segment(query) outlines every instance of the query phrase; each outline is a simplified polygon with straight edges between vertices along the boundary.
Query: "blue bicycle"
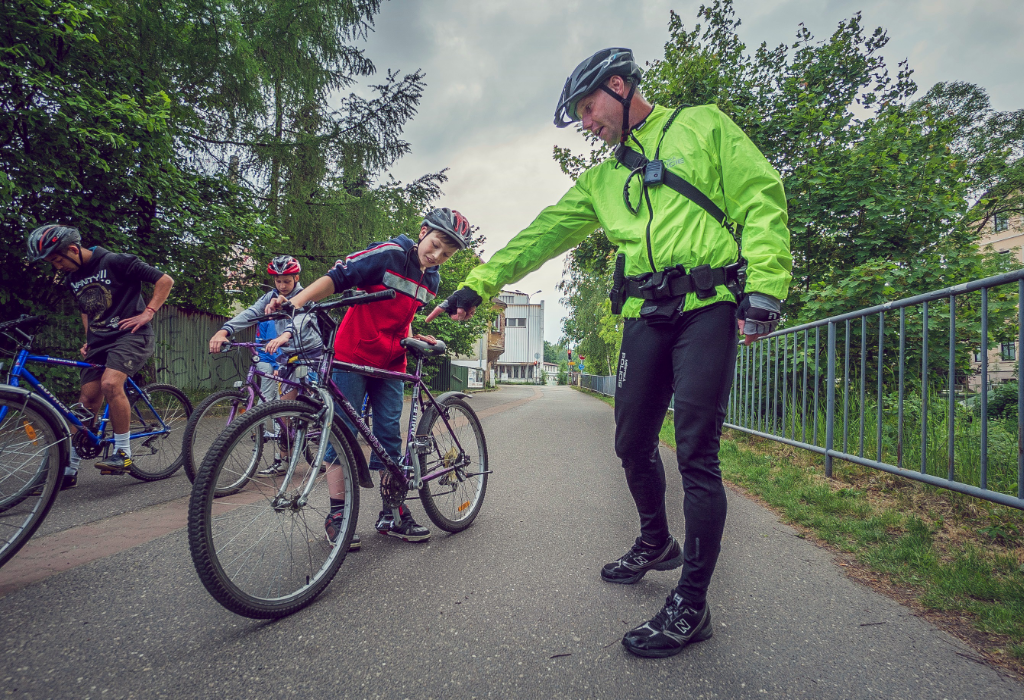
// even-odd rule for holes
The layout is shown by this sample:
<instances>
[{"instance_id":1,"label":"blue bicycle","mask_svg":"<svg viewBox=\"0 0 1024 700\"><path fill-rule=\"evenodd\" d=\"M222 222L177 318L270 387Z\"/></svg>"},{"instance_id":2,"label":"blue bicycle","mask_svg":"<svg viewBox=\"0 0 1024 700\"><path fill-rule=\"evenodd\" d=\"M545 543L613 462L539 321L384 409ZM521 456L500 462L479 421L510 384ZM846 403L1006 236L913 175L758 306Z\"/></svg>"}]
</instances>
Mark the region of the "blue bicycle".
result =
<instances>
[{"instance_id":1,"label":"blue bicycle","mask_svg":"<svg viewBox=\"0 0 1024 700\"><path fill-rule=\"evenodd\" d=\"M0 333L16 342L15 359L9 373L7 385L0 385L0 567L32 536L54 502L65 466L69 463L71 444L84 461L108 454L114 444L107 406L95 429L86 426L96 418L78 403L68 408L25 367L27 363L83 368L101 366L90 363L31 354L34 333L47 321L39 316L23 316L16 320L0 323ZM128 473L141 481L153 481L169 477L182 466L182 431L193 408L179 388L164 384L153 384L141 387L128 377L124 385L131 409L132 464Z\"/></svg>"}]
</instances>

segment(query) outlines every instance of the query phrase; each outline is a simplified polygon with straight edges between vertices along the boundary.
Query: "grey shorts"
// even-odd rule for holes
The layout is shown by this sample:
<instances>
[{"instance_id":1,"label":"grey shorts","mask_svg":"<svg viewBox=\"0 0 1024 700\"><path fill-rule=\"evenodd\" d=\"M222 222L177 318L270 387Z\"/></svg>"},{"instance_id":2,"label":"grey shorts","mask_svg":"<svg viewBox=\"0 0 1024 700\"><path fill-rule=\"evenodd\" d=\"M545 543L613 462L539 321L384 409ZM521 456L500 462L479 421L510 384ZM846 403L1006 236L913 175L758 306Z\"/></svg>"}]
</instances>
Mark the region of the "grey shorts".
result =
<instances>
[{"instance_id":1,"label":"grey shorts","mask_svg":"<svg viewBox=\"0 0 1024 700\"><path fill-rule=\"evenodd\" d=\"M81 384L86 384L100 379L106 367L133 376L140 370L155 352L155 336L126 333L110 341L96 346L90 345L85 358L86 362L101 364L105 367L83 368L80 372Z\"/></svg>"}]
</instances>

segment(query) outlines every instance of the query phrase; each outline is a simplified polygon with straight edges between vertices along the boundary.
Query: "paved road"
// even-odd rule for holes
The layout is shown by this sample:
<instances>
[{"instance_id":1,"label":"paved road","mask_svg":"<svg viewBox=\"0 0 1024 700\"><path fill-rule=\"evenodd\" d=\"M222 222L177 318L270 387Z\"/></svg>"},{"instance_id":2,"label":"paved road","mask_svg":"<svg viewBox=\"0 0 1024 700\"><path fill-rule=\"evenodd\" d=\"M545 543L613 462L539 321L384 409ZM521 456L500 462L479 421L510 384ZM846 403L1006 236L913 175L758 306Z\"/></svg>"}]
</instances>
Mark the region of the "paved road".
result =
<instances>
[{"instance_id":1,"label":"paved road","mask_svg":"<svg viewBox=\"0 0 1024 700\"><path fill-rule=\"evenodd\" d=\"M722 556L711 593L716 636L668 660L642 660L627 654L618 642L625 630L656 613L678 572L654 572L634 587L604 584L597 575L601 564L620 555L635 536L636 517L612 450L612 414L606 404L562 387L509 387L471 399L483 417L494 472L482 512L474 526L459 535L436 533L428 545L412 545L376 535L371 528L378 506L372 492L364 491L360 524L364 550L350 555L335 581L310 608L272 624L236 617L212 601L191 567L184 530L151 529L144 542L17 589L0 598L0 678L8 695L35 697L203 697L470 698L481 697L678 698L812 697L824 698L1022 698L1024 686L975 661L969 649L900 606L844 577L826 552L801 539L766 510L732 492ZM75 541L77 549L52 554L54 562L114 541L121 522L127 543L145 522L170 524L188 489L183 476L147 486L88 475L79 489L61 496L42 536L29 545ZM90 526L96 534L84 538L82 524L104 513L137 511ZM681 508L673 507L670 515L676 535L682 534ZM678 480L670 480L670 503L682 503Z\"/></svg>"}]
</instances>

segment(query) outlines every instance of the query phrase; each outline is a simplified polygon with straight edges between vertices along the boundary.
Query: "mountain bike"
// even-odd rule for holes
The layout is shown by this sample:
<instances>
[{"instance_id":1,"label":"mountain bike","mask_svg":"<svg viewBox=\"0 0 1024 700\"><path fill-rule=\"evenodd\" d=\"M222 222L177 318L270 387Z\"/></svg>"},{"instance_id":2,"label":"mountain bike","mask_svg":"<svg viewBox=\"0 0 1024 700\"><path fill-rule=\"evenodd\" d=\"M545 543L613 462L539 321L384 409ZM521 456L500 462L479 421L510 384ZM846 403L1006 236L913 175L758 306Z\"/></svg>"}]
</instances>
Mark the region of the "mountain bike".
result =
<instances>
[{"instance_id":1,"label":"mountain bike","mask_svg":"<svg viewBox=\"0 0 1024 700\"><path fill-rule=\"evenodd\" d=\"M284 617L308 605L333 579L344 560L357 524L360 486L372 487L366 460L354 436L335 408L341 409L385 466L380 488L386 506L396 513L411 491L416 491L429 517L438 528L453 533L463 531L475 521L483 502L489 473L486 442L480 421L461 393L452 391L435 398L425 384L422 371L424 358L443 354L447 348L408 338L400 343L417 360L414 373L400 373L322 358L315 393L297 400L264 403L230 424L209 449L197 476L189 506L188 525L190 550L199 577L214 599L236 614L259 619ZM383 378L397 378L413 384L406 451L398 463L386 453L360 415L329 377L332 368ZM215 498L220 483L235 481L242 470L249 468L253 441L267 419L290 425L295 437L286 474L278 479L251 479L242 490L228 498ZM334 325L327 310L394 297L393 291L354 295L314 307L322 335L329 341ZM334 546L325 538L324 523L331 510L330 498L344 501L338 537ZM331 465L323 462L329 444L336 455ZM309 441L317 447L311 461L303 448Z\"/></svg>"},{"instance_id":2,"label":"mountain bike","mask_svg":"<svg viewBox=\"0 0 1024 700\"><path fill-rule=\"evenodd\" d=\"M254 405L271 400L277 397L263 395L260 378L271 378L278 382L282 394L295 388L304 393L306 384L303 380L308 367L300 365L288 377L270 375L258 369L259 356L257 350L263 344L255 343L223 343L222 353L234 348L247 348L251 354L251 362L245 380L236 383L234 388L213 393L197 406L186 424L183 435L183 461L184 471L190 482L194 483L197 471L207 448L226 427L237 418L252 409ZM255 472L266 443L281 440L280 431L266 430L253 445L253 458L250 470L240 474L236 483L222 484L220 495L230 493L241 487Z\"/></svg>"},{"instance_id":3,"label":"mountain bike","mask_svg":"<svg viewBox=\"0 0 1024 700\"><path fill-rule=\"evenodd\" d=\"M79 403L68 408L28 370L27 363L80 368L103 367L98 364L31 354L34 335L47 321L40 316L23 316L16 320L0 323L0 333L16 342L15 359L8 376L8 384L0 386L0 567L16 553L37 529L53 504L73 444L81 459L92 459L108 453L114 444L107 405L94 431L85 426L96 417ZM141 387L128 377L124 385L131 411L132 464L128 473L143 482L169 478L181 465L181 433L193 408L184 393L169 384L154 384Z\"/></svg>"}]
</instances>

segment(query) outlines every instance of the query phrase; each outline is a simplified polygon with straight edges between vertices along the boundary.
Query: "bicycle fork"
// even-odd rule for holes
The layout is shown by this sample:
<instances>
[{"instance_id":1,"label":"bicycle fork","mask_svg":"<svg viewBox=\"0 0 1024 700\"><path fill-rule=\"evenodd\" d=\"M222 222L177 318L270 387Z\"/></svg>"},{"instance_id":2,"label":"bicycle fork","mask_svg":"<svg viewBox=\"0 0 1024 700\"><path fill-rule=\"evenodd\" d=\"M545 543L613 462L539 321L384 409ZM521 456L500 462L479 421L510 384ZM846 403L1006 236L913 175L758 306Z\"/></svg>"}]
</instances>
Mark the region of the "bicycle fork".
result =
<instances>
[{"instance_id":1,"label":"bicycle fork","mask_svg":"<svg viewBox=\"0 0 1024 700\"><path fill-rule=\"evenodd\" d=\"M323 463L330 438L334 415L334 406L333 399L328 391L321 387L316 387L321 399L323 407L317 416L321 429L321 434L316 455L303 486L297 496L293 499L286 496L300 456L303 451L300 447L304 443L309 427L300 427L296 429L289 458L287 470L277 494L272 501L272 507L280 512L290 506L296 509L302 508L306 505L315 484L316 477L319 473L319 466Z\"/></svg>"}]
</instances>

